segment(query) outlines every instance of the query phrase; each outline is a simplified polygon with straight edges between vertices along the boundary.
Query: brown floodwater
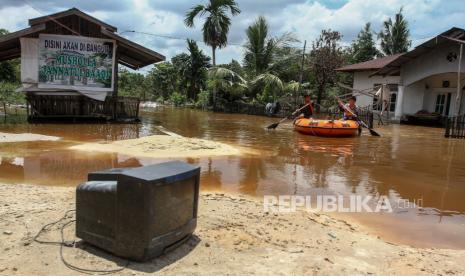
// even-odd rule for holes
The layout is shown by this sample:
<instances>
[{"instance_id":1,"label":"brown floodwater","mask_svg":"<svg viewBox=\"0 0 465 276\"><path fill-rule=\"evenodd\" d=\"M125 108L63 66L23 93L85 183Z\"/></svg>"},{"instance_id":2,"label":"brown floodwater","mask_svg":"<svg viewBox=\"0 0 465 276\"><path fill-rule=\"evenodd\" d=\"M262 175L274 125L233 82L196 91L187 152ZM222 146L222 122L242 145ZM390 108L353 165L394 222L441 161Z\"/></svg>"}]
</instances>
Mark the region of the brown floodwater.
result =
<instances>
[{"instance_id":1,"label":"brown floodwater","mask_svg":"<svg viewBox=\"0 0 465 276\"><path fill-rule=\"evenodd\" d=\"M375 213L350 213L338 215L361 223L368 230L390 240L417 246L465 249L465 141L443 138L443 129L400 125L390 125L377 128L383 137L372 137L365 133L360 137L350 138L323 138L302 135L293 131L290 124L282 124L274 131L269 131L264 128L277 119L246 115L213 113L188 109L160 108L150 111L143 111L141 124L28 124L22 119L0 123L0 132L22 133L26 132L63 137L58 141L0 143L0 183L27 183L46 185L75 186L85 180L88 172L116 167L139 166L161 162L168 159L144 158L108 153L92 153L70 150L70 146L89 141L108 141L135 138L159 133L157 126L161 126L180 135L219 141L249 149L260 154L208 158L188 158L184 161L202 166L201 183L202 189L238 193L259 197L266 195L334 195L387 196L393 205L393 212Z\"/></svg>"}]
</instances>

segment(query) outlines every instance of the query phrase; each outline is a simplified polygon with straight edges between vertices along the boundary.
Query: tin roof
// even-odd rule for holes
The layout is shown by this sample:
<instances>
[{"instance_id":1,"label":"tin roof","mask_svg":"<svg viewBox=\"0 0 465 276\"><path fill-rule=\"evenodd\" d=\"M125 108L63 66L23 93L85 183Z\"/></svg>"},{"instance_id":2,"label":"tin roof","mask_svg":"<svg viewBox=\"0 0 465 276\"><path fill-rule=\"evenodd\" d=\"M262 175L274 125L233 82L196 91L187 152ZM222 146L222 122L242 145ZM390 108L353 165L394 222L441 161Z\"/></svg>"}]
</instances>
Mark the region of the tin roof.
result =
<instances>
[{"instance_id":1,"label":"tin roof","mask_svg":"<svg viewBox=\"0 0 465 276\"><path fill-rule=\"evenodd\" d=\"M359 71L365 71L378 70L382 68L388 64L402 56L404 54L397 54L389 56L388 56L371 60L364 62L353 64L348 65L335 69L338 71L350 72Z\"/></svg>"},{"instance_id":2,"label":"tin roof","mask_svg":"<svg viewBox=\"0 0 465 276\"><path fill-rule=\"evenodd\" d=\"M29 20L29 27L0 37L0 61L18 58L21 56L21 52L20 37L26 37L37 38L42 33L50 34L79 35L88 37L105 38L115 40L117 45L117 53L118 63L122 64L132 69L137 69L158 62L165 60L164 56L150 49L120 36L116 32L116 28L93 17L75 8L61 12L32 19Z\"/></svg>"}]
</instances>

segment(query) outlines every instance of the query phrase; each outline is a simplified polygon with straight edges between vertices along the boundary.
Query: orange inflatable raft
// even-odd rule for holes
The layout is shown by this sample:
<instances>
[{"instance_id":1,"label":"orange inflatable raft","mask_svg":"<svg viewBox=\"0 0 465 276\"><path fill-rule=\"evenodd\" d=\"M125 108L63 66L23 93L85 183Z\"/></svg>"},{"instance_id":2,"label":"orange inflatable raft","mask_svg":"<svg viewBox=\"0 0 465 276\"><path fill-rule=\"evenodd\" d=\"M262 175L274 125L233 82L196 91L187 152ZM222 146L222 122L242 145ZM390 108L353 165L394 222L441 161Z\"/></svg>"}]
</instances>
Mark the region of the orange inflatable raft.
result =
<instances>
[{"instance_id":1,"label":"orange inflatable raft","mask_svg":"<svg viewBox=\"0 0 465 276\"><path fill-rule=\"evenodd\" d=\"M299 132L303 134L318 136L331 137L349 137L358 135L359 131L359 125L356 121L348 120L320 120L314 119L298 118L294 123L294 129Z\"/></svg>"}]
</instances>

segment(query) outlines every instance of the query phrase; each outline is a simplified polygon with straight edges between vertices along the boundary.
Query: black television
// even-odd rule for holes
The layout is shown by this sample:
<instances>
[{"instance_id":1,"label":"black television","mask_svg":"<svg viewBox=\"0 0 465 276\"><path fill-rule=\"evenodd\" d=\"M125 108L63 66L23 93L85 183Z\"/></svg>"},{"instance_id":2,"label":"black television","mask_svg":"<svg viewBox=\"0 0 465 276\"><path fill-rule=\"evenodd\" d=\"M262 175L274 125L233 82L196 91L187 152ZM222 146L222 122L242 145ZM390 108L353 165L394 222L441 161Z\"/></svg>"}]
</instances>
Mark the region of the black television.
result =
<instances>
[{"instance_id":1,"label":"black television","mask_svg":"<svg viewBox=\"0 0 465 276\"><path fill-rule=\"evenodd\" d=\"M88 176L88 181L79 185L76 191L76 236L93 245L121 257L137 261L143 261L156 257L186 241L193 233L197 224L200 167L177 161L173 161L143 167L131 168L121 168L91 173Z\"/></svg>"}]
</instances>

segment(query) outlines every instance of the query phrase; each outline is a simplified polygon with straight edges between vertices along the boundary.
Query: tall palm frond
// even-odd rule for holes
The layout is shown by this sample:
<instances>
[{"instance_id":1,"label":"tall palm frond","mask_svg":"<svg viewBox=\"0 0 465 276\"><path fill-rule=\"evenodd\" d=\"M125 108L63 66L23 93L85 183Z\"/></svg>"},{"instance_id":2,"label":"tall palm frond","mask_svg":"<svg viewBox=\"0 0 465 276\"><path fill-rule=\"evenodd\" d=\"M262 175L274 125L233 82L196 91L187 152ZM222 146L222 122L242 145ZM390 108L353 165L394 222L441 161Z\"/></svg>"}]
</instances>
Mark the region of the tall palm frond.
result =
<instances>
[{"instance_id":1,"label":"tall palm frond","mask_svg":"<svg viewBox=\"0 0 465 276\"><path fill-rule=\"evenodd\" d=\"M268 38L268 25L265 18L263 16L259 16L257 20L250 26L248 28L246 32L247 38L247 42L245 45L246 52L244 58L244 63L246 67L253 71L254 75L258 75L264 72L268 69L269 65L272 61L273 56L273 52L276 45L276 42L274 38Z\"/></svg>"},{"instance_id":2,"label":"tall palm frond","mask_svg":"<svg viewBox=\"0 0 465 276\"><path fill-rule=\"evenodd\" d=\"M251 81L251 83L253 86L257 85L261 85L268 88L271 88L273 91L280 92L282 91L284 87L283 83L279 77L273 74L269 73L263 73L265 74L261 74Z\"/></svg>"},{"instance_id":3,"label":"tall palm frond","mask_svg":"<svg viewBox=\"0 0 465 276\"><path fill-rule=\"evenodd\" d=\"M285 90L293 93L299 92L301 88L301 84L300 83L295 81L292 81L288 83L285 86Z\"/></svg>"},{"instance_id":4,"label":"tall palm frond","mask_svg":"<svg viewBox=\"0 0 465 276\"><path fill-rule=\"evenodd\" d=\"M209 77L210 79L219 80L223 80L228 81L231 85L235 83L237 84L245 87L247 85L247 81L241 76L235 72L229 69L222 67L214 67L209 70Z\"/></svg>"}]
</instances>

